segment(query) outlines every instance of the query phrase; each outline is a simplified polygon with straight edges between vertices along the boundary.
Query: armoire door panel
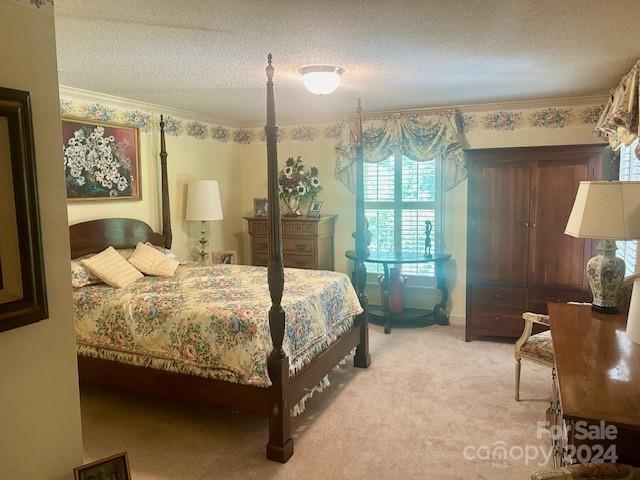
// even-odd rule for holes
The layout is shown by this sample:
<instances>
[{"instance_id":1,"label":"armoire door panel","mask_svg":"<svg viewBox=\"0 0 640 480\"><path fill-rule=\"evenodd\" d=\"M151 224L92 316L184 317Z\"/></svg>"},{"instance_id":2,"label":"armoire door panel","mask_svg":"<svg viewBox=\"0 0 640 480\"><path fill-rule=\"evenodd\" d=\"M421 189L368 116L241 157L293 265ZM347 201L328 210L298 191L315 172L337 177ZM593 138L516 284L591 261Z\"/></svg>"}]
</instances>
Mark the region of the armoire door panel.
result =
<instances>
[{"instance_id":1,"label":"armoire door panel","mask_svg":"<svg viewBox=\"0 0 640 480\"><path fill-rule=\"evenodd\" d=\"M591 166L588 157L575 160L555 159L549 158L544 161L532 162L531 169L531 181L528 283L530 287L541 286L580 290L587 287L585 276L585 256L588 246L585 240L571 237L564 233L580 181L589 179Z\"/></svg>"},{"instance_id":2,"label":"armoire door panel","mask_svg":"<svg viewBox=\"0 0 640 480\"><path fill-rule=\"evenodd\" d=\"M527 256L529 205L530 166L526 163L502 163L478 166L474 173L474 186L469 208L471 227L470 243L472 281L517 285L525 285L527 280Z\"/></svg>"}]
</instances>

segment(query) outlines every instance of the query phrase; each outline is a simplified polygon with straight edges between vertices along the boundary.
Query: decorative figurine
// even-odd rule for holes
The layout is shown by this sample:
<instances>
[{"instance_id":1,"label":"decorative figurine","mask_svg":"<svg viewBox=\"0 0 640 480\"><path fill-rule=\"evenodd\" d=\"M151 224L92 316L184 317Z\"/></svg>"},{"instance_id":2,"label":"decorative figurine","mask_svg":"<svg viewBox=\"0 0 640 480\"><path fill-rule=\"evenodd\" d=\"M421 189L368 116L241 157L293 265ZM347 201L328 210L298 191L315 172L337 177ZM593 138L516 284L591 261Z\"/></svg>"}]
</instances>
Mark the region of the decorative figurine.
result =
<instances>
[{"instance_id":1,"label":"decorative figurine","mask_svg":"<svg viewBox=\"0 0 640 480\"><path fill-rule=\"evenodd\" d=\"M425 223L425 230L424 253L424 258L432 258L431 248L431 234L433 227L433 223L428 219Z\"/></svg>"},{"instance_id":2,"label":"decorative figurine","mask_svg":"<svg viewBox=\"0 0 640 480\"><path fill-rule=\"evenodd\" d=\"M373 235L369 229L369 223L367 218L365 218L365 236L366 248L365 255L369 256L370 252L369 247L371 243ZM352 236L355 240L356 237L356 231L352 232Z\"/></svg>"}]
</instances>

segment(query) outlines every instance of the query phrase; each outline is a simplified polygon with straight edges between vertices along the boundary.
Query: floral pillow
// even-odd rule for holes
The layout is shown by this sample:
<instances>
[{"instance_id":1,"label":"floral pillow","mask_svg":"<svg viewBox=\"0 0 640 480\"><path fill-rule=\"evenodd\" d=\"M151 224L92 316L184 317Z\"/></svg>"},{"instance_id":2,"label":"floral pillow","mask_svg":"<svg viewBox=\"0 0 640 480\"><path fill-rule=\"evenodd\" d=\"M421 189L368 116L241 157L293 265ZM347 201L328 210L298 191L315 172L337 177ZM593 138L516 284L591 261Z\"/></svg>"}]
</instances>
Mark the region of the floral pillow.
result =
<instances>
[{"instance_id":1,"label":"floral pillow","mask_svg":"<svg viewBox=\"0 0 640 480\"><path fill-rule=\"evenodd\" d=\"M71 260L71 275L72 285L74 288L78 288L89 285L103 283L103 281L89 271L86 267L81 264L81 260L89 258L94 255L92 254Z\"/></svg>"}]
</instances>

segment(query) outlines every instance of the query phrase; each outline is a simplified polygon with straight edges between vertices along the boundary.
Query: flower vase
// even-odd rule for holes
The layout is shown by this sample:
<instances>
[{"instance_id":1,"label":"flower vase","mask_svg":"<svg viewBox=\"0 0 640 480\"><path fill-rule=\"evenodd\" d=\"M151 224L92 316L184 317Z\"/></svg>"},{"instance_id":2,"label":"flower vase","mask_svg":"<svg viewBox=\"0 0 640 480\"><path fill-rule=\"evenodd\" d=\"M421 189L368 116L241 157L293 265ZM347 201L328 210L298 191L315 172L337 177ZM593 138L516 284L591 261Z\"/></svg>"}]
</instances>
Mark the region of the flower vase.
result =
<instances>
[{"instance_id":1,"label":"flower vase","mask_svg":"<svg viewBox=\"0 0 640 480\"><path fill-rule=\"evenodd\" d=\"M302 214L300 210L300 199L295 197L291 197L286 201L285 202L286 207L287 205L288 212L284 215L289 216L295 216L293 217L301 216Z\"/></svg>"}]
</instances>

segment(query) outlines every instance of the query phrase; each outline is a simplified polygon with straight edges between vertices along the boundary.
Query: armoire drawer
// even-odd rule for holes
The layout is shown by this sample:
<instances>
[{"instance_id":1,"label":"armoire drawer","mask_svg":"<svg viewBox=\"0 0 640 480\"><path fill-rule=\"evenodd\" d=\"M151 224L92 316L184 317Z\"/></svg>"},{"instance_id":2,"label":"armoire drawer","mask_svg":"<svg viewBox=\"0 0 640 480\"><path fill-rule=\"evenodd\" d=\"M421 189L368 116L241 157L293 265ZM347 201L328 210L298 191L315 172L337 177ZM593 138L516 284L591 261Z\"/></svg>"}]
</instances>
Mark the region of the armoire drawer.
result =
<instances>
[{"instance_id":1,"label":"armoire drawer","mask_svg":"<svg viewBox=\"0 0 640 480\"><path fill-rule=\"evenodd\" d=\"M471 318L471 322L477 335L518 337L523 333L524 323L520 314L510 313L490 313L474 312Z\"/></svg>"},{"instance_id":2,"label":"armoire drawer","mask_svg":"<svg viewBox=\"0 0 640 480\"><path fill-rule=\"evenodd\" d=\"M506 311L520 314L527 310L527 289L514 287L496 287L472 286L471 301L474 311L483 312L499 312L501 313Z\"/></svg>"}]
</instances>

